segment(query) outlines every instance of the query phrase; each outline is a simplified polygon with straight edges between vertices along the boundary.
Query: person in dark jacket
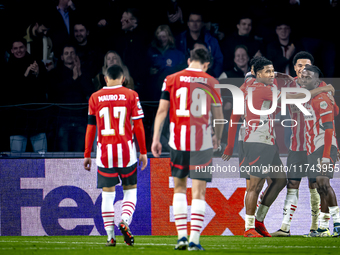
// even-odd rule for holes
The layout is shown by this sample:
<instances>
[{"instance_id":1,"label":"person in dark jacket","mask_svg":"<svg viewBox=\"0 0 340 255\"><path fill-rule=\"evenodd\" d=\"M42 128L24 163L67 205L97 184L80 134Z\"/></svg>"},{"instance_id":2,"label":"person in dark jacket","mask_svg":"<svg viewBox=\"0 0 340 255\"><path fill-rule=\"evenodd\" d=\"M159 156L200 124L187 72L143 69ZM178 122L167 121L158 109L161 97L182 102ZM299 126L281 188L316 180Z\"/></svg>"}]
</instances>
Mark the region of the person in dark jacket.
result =
<instances>
[{"instance_id":1,"label":"person in dark jacket","mask_svg":"<svg viewBox=\"0 0 340 255\"><path fill-rule=\"evenodd\" d=\"M79 58L76 54L75 46L65 44L61 58L62 63L58 64L56 68L50 71L49 76L49 83L48 98L49 102L63 104L69 104L65 106L62 105L58 108L56 113L58 117L55 125L57 128L57 133L56 150L65 152L69 151L76 152L84 151L85 136L87 121L87 104L90 97L94 90L91 78L82 69ZM85 106L78 105L83 103ZM71 105L73 104L78 104L75 106Z\"/></svg>"},{"instance_id":2,"label":"person in dark jacket","mask_svg":"<svg viewBox=\"0 0 340 255\"><path fill-rule=\"evenodd\" d=\"M204 42L206 46L212 57L213 65L209 68L208 73L214 77L218 77L221 75L223 68L223 56L217 39L208 32L203 29L203 16L199 13L193 12L189 14L188 23L187 21L188 30L180 34L176 40L177 49L181 51L185 54L186 59L189 59L190 52L193 48L196 42Z\"/></svg>"},{"instance_id":3,"label":"person in dark jacket","mask_svg":"<svg viewBox=\"0 0 340 255\"><path fill-rule=\"evenodd\" d=\"M45 79L46 71L43 63L31 56L27 51L26 40L22 38L16 38L12 41L11 48L11 54L8 62L5 66L5 84L7 85L4 89L3 103L9 105L22 105L19 107L11 107L7 113L10 119L8 129L10 137L10 146L11 152L25 152L28 138L32 145L33 151L42 153L47 151L47 146L44 121L42 114L37 110L38 106L33 104L46 102L46 92L44 79Z\"/></svg>"}]
</instances>

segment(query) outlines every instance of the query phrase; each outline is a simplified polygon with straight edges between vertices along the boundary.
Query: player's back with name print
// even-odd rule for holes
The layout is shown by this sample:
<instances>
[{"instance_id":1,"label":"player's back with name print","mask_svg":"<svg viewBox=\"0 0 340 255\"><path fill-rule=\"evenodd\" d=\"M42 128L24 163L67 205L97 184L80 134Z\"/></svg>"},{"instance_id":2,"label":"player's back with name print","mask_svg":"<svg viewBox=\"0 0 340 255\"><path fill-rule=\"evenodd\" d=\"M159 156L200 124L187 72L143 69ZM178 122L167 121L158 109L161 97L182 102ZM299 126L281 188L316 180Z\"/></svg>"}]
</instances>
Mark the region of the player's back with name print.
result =
<instances>
[{"instance_id":1,"label":"player's back with name print","mask_svg":"<svg viewBox=\"0 0 340 255\"><path fill-rule=\"evenodd\" d=\"M145 117L139 100L138 94L136 92L121 86L116 86L112 87L105 87L91 96L90 100L89 115L96 115L96 120L98 132L97 133L98 138L97 147L97 166L108 168L115 167L126 167L135 163L137 159L135 145L133 139L133 131L131 123L131 119L137 119Z\"/></svg>"},{"instance_id":2,"label":"player's back with name print","mask_svg":"<svg viewBox=\"0 0 340 255\"><path fill-rule=\"evenodd\" d=\"M219 82L208 74L198 69L187 68L187 69L181 71L167 77L163 85L163 91L168 91L170 98L170 133L169 146L175 150L188 151L200 151L212 148L211 135L211 114L210 112L212 103L218 105L219 105L220 90L213 87Z\"/></svg>"}]
</instances>

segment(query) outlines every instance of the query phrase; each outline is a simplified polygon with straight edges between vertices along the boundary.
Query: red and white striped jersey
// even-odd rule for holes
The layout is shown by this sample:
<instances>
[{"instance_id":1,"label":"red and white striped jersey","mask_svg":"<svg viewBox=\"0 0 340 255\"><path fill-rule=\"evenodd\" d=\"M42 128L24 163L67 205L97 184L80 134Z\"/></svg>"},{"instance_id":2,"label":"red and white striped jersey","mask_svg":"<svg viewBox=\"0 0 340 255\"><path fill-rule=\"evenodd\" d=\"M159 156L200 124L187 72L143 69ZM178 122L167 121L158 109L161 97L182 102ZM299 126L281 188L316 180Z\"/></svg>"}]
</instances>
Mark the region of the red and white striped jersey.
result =
<instances>
[{"instance_id":1,"label":"red and white striped jersey","mask_svg":"<svg viewBox=\"0 0 340 255\"><path fill-rule=\"evenodd\" d=\"M220 97L220 89L215 89L213 86L219 82L211 76L199 69L188 68L174 74L167 76L164 81L162 91L169 93L170 107L170 134L169 145L173 150L188 151L200 151L212 148L211 127L211 105L220 106L221 104Z\"/></svg>"},{"instance_id":2,"label":"red and white striped jersey","mask_svg":"<svg viewBox=\"0 0 340 255\"><path fill-rule=\"evenodd\" d=\"M250 77L245 76L247 77L245 81L240 88L244 95L248 94L247 93L247 90L248 86L254 85L253 84L256 80L256 79L248 74L246 74ZM244 141L245 133L245 126L243 125L241 125L239 130L238 141Z\"/></svg>"},{"instance_id":3,"label":"red and white striped jersey","mask_svg":"<svg viewBox=\"0 0 340 255\"><path fill-rule=\"evenodd\" d=\"M307 156L315 151L320 147L329 143L337 147L336 135L335 134L334 115L335 109L334 111L334 106L329 98L326 93L322 93L317 96L313 98L307 103L303 104L306 108L312 115L309 116L305 116L306 134L306 138ZM325 131L323 127L323 122L333 122L333 129L332 136L331 140L325 142Z\"/></svg>"},{"instance_id":4,"label":"red and white striped jersey","mask_svg":"<svg viewBox=\"0 0 340 255\"><path fill-rule=\"evenodd\" d=\"M290 116L291 119L295 120L296 125L291 125L291 130L290 145L289 149L292 151L306 151L306 147L305 134L306 132L304 119L304 115L296 105L288 104L288 108ZM301 86L296 82L292 82L294 83L290 83L287 87L296 88L301 88Z\"/></svg>"},{"instance_id":5,"label":"red and white striped jersey","mask_svg":"<svg viewBox=\"0 0 340 255\"><path fill-rule=\"evenodd\" d=\"M263 143L271 145L275 144L274 122L273 119L275 118L274 114L264 115L257 115L251 112L248 105L248 102L250 98L249 89L253 90L252 91L252 103L253 107L257 110L268 110L272 107L273 93L273 89L276 88L276 94L277 100L281 97L281 92L277 88L276 84L270 85L265 85L262 83L254 82L252 86L248 86L247 93L245 96L245 108L246 130L244 140L244 142L252 142Z\"/></svg>"},{"instance_id":6,"label":"red and white striped jersey","mask_svg":"<svg viewBox=\"0 0 340 255\"><path fill-rule=\"evenodd\" d=\"M291 131L292 133L290 139L290 148L288 148L292 151L306 151L306 142L305 138L306 130L305 125L304 116L300 109L296 107L296 105L289 104L288 107L290 118L296 121L296 125L291 125ZM287 87L297 88L301 88L297 81L297 77L295 77L295 82L289 83ZM328 85L324 82L320 82L322 83L318 86L321 87Z\"/></svg>"},{"instance_id":7,"label":"red and white striped jersey","mask_svg":"<svg viewBox=\"0 0 340 255\"><path fill-rule=\"evenodd\" d=\"M144 114L139 99L138 94L134 91L119 85L120 86L105 87L91 95L89 102L89 116L91 115L96 117L97 132L97 155L96 162L98 167L108 168L117 167L128 167L137 162L137 158L136 149L133 137L133 132L131 123L131 119L136 119L143 118Z\"/></svg>"}]
</instances>

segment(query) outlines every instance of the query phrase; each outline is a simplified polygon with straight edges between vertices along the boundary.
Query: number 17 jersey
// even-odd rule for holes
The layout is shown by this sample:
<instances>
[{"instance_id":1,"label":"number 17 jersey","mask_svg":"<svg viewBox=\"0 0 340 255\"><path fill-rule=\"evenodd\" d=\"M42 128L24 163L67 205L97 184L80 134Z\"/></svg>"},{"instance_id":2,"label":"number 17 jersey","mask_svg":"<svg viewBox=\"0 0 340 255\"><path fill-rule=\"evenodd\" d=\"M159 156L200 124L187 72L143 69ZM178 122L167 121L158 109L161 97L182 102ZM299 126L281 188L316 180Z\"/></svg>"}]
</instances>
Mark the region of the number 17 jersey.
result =
<instances>
[{"instance_id":1,"label":"number 17 jersey","mask_svg":"<svg viewBox=\"0 0 340 255\"><path fill-rule=\"evenodd\" d=\"M212 148L211 115L211 106L221 106L220 89L215 89L213 86L219 82L211 76L199 69L188 68L174 74L167 76L163 84L162 91L162 99L170 100L170 132L169 145L172 149L182 151L202 151Z\"/></svg>"},{"instance_id":2,"label":"number 17 jersey","mask_svg":"<svg viewBox=\"0 0 340 255\"><path fill-rule=\"evenodd\" d=\"M92 94L89 101L89 118L94 118L95 115L97 130L97 155L96 162L98 167L106 168L119 167L128 167L137 162L136 150L133 135L131 120L143 118L144 114L137 93L120 85L116 86L110 87L104 87L100 90Z\"/></svg>"}]
</instances>

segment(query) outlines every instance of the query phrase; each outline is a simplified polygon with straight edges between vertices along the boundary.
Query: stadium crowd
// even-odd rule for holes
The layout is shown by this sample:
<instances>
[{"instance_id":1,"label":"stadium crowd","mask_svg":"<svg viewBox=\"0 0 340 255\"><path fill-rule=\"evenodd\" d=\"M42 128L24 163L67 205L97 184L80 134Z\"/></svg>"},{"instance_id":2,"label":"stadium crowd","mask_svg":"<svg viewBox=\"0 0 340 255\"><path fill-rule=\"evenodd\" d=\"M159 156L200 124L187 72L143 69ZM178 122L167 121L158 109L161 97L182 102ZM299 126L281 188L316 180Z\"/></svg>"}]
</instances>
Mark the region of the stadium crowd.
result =
<instances>
[{"instance_id":1,"label":"stadium crowd","mask_svg":"<svg viewBox=\"0 0 340 255\"><path fill-rule=\"evenodd\" d=\"M311 53L325 76L331 78L340 76L339 56L340 49L336 47L340 39L335 32L335 25L339 20L339 4L337 0L322 0L318 1L304 0L247 0L228 2L217 0L177 0L155 1L111 0L84 1L78 0L35 0L29 1L17 0L0 1L0 16L3 36L0 44L2 88L0 99L0 112L7 125L1 125L0 140L0 151L22 152L27 151L43 152L47 151L84 152L84 141L87 119L87 103L92 93L105 86L103 73L114 64L121 65L126 78L124 85L139 93L145 115L144 123L146 134L147 148L150 152L154 121L161 93L161 88L165 77L186 67L190 50L197 47L207 47L213 60L207 73L218 79L243 78L250 69L249 60L255 56L263 56L272 61L276 71L295 76L292 59L296 53L303 50ZM227 97L223 106L225 118L231 115L232 103ZM168 130L162 132L167 136Z\"/></svg>"}]
</instances>

